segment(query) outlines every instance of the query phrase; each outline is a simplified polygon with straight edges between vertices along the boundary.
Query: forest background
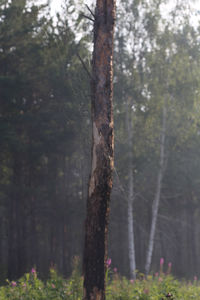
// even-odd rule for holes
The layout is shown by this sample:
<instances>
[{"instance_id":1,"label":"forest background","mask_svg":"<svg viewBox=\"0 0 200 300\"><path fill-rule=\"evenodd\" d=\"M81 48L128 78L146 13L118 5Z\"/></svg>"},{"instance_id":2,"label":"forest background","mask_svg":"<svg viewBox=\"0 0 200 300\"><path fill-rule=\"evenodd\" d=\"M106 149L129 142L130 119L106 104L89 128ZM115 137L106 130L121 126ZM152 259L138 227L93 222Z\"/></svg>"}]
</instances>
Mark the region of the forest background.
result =
<instances>
[{"instance_id":1,"label":"forest background","mask_svg":"<svg viewBox=\"0 0 200 300\"><path fill-rule=\"evenodd\" d=\"M76 1L64 1L62 12L51 18L49 5L38 4L28 0L0 0L0 266L0 278L2 282L7 278L13 279L18 278L35 266L43 278L47 276L50 266L56 266L59 272L66 276L71 273L73 257L78 256L82 258L87 191L87 185L90 167L91 137L90 104L90 69L92 34L92 16L84 5L77 7ZM156 210L154 205L156 197L159 201L151 269L154 273L159 267L160 257L172 264L173 275L188 278L200 275L200 239L200 127L200 28L198 24L199 11L191 11L188 1L178 1L166 18L163 14L163 5L167 5L167 1L157 0L152 1L136 0L134 1L122 1L118 8L115 41L114 70L115 160L114 185L112 193L109 235L109 256L112 260L112 265L123 275L129 276L131 267L130 262L130 231L131 217L133 222L131 226L135 253L136 269L144 273L149 243L149 237L152 220Z\"/></svg>"}]
</instances>

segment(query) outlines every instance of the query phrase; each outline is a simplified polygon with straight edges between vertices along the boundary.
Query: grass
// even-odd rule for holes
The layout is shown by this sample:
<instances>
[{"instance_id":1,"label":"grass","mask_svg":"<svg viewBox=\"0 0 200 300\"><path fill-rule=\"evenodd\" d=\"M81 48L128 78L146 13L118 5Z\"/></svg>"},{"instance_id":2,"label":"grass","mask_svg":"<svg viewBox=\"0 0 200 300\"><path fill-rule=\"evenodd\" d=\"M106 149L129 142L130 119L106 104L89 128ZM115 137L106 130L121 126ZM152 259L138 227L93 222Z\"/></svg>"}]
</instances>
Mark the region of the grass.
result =
<instances>
[{"instance_id":1,"label":"grass","mask_svg":"<svg viewBox=\"0 0 200 300\"><path fill-rule=\"evenodd\" d=\"M170 274L165 274L161 271L153 276L148 276L146 279L143 274L138 274L138 279L134 280L129 280L126 278L119 275L116 269L111 270L110 265L107 272L107 279L106 300L163 300L167 299L176 300L200 300L200 284L196 278L191 284L185 281L180 281L176 279ZM83 279L76 265L70 278L66 279L58 275L54 269L50 269L50 278L45 282L40 280L36 271L34 268L17 281L8 281L5 286L0 287L0 300L52 300L82 300L82 291Z\"/></svg>"}]
</instances>

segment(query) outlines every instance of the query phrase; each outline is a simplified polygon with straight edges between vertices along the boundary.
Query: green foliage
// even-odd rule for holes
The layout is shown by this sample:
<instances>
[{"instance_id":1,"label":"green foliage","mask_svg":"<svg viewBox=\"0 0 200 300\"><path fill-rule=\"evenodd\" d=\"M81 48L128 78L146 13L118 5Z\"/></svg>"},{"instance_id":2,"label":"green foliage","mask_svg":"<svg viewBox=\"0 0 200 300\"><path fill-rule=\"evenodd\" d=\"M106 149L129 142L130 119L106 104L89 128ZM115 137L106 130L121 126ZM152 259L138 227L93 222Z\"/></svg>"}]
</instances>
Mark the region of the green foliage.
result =
<instances>
[{"instance_id":1,"label":"green foliage","mask_svg":"<svg viewBox=\"0 0 200 300\"><path fill-rule=\"evenodd\" d=\"M58 16L53 20L49 15L47 6L36 4L40 1L22 0L6 1L0 1L0 149L0 205L1 227L5 229L1 233L1 241L5 239L9 249L8 259L4 257L8 252L7 248L0 259L1 270L0 280L7 278L19 278L32 265L38 266L42 276L48 272L50 261L56 261L55 252L63 247L63 255L56 256L63 261L59 266L64 272L71 273L70 264L71 257L65 255L64 251L69 251L66 247L64 240L71 239L66 231L69 227L71 213L79 199L82 195L82 178L79 171L74 170L79 168L80 162L77 158L83 157L80 139L87 141L88 129L88 98L89 82L82 65L76 54L82 57L85 62L88 52L81 40L78 44L75 39L75 35L69 24L69 16ZM59 240L57 250L48 243L52 240ZM19 257L27 257L22 264L17 262ZM74 178L68 186L66 175L70 173L70 180ZM41 252L44 247L49 248L44 251L44 260L42 257ZM69 1L69 8L67 2L65 7L69 9L73 1ZM17 203L18 211L11 209ZM83 232L77 226L79 235ZM12 216L12 212L17 215L16 219ZM23 235L23 243L19 238ZM17 243L22 246L16 247ZM71 202L71 206L66 203Z\"/></svg>"},{"instance_id":2,"label":"green foliage","mask_svg":"<svg viewBox=\"0 0 200 300\"><path fill-rule=\"evenodd\" d=\"M60 300L64 299L71 300L77 300L81 299L82 295L82 286L83 282L79 272L76 267L73 272L71 277L67 280L58 275L55 269L50 269L50 277L45 283L40 280L37 276L35 269L34 269L29 273L26 274L16 282L7 280L7 285L0 288L0 299L5 300L7 299L12 300L33 300L31 299L38 300Z\"/></svg>"},{"instance_id":3,"label":"green foliage","mask_svg":"<svg viewBox=\"0 0 200 300\"><path fill-rule=\"evenodd\" d=\"M133 299L142 300L159 300L170 299L183 300L198 299L200 291L200 286L198 281L194 280L193 284L176 280L171 274L157 273L153 276L151 275L145 278L143 274L138 274L138 279L134 280L129 280L115 272L113 274L109 269L109 277L107 281L106 300L129 300ZM0 299L3 300L49 300L82 300L82 293L83 279L80 274L77 262L77 259L74 264L74 270L70 278L66 280L62 277L58 275L55 269L50 269L50 277L46 282L42 282L37 276L36 270L32 268L31 272L26 274L16 282L7 280L7 285L0 288Z\"/></svg>"},{"instance_id":4,"label":"green foliage","mask_svg":"<svg viewBox=\"0 0 200 300\"><path fill-rule=\"evenodd\" d=\"M58 270L68 276L71 272L71 258L74 253L81 254L83 237L85 209L90 151L89 141L90 131L89 103L90 99L89 85L90 81L77 55L81 57L90 72L91 65L88 41L92 40L92 22L82 16L84 14L92 17L87 9L79 17L75 0L65 1L64 12L53 21L47 13L47 7L37 4L41 1L21 0L0 0L0 217L0 280L4 282L5 278L19 278L31 265L36 265L42 277L46 276L51 260L58 266ZM147 1L143 0L129 1L123 0L117 10L117 28L115 37L116 43L114 59L115 163L118 176L114 191L111 212L111 229L109 250L122 274L128 274L126 211L126 190L128 179L129 152L125 119L127 101L133 128L133 155L135 198L134 207L137 267L143 269L144 259L151 216L151 204L155 190L156 178L158 168L162 111L165 94L167 106L166 169L162 193L162 197L154 257L152 268L156 269L156 260L162 250L170 261L176 264L174 271L179 276L190 276L194 273L198 275L199 250L200 140L200 45L199 38L200 28L194 29L182 15L184 5L172 13L177 13L176 22L172 24L161 18L159 6L168 1L162 0ZM15 292L19 291L21 299L64 299L80 299L82 287L78 267L69 280L65 281L51 269L51 277L45 284L34 278L36 286L31 284L26 276L13 287L11 283L0 290L11 294L4 299L17 299ZM117 279L116 284L120 291L116 292L116 299L128 299L133 296L137 299L155 299L143 293L144 284L151 285L151 295L163 297L162 292L158 293L158 280L154 278L144 281L138 280L132 285L125 279ZM182 299L197 299L198 287L185 285L181 287ZM113 300L115 277L108 281L107 298ZM22 294L24 280L29 288ZM165 291L169 279L165 279ZM120 179L120 191L117 187ZM167 238L164 233L167 229Z\"/></svg>"}]
</instances>

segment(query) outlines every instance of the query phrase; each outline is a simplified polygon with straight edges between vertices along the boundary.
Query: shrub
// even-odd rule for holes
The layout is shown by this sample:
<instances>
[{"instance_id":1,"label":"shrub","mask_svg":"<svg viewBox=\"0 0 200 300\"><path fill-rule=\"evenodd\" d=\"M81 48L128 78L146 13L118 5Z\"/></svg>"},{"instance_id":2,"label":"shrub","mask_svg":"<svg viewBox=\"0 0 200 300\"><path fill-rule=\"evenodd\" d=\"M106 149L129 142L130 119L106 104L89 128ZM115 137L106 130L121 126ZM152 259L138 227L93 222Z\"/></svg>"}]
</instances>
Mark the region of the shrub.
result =
<instances>
[{"instance_id":1,"label":"shrub","mask_svg":"<svg viewBox=\"0 0 200 300\"><path fill-rule=\"evenodd\" d=\"M172 275L161 272L147 277L141 274L138 275L136 280L129 280L126 278L119 275L116 270L112 271L109 265L106 276L107 283L106 296L106 300L167 300L165 299L173 300L190 300L194 299L196 300L200 299L200 285L196 278L193 283L182 282L175 279ZM74 265L74 269L70 278L66 279L58 275L55 269L50 269L50 277L46 282L42 282L38 277L36 270L34 268L17 281L7 281L5 286L0 287L0 299L3 300L82 300L82 293L83 279L78 268L79 262L75 257Z\"/></svg>"}]
</instances>

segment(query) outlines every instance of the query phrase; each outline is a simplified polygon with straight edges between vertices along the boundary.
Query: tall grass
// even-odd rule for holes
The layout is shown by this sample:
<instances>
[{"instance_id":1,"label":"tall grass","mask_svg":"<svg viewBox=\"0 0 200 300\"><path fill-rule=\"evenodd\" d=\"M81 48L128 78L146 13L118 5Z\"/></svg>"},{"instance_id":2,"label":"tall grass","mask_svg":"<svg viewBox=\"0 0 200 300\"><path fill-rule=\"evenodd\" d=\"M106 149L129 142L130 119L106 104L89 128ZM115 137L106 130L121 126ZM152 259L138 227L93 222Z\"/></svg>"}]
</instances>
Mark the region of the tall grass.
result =
<instances>
[{"instance_id":1,"label":"tall grass","mask_svg":"<svg viewBox=\"0 0 200 300\"><path fill-rule=\"evenodd\" d=\"M142 274L137 274L137 280L129 280L125 277L121 277L116 268L112 269L109 263L107 270L106 279L107 283L106 296L106 300L162 300L166 299L187 300L200 300L200 283L195 276L193 282L179 281L170 274L171 265L168 265L168 271L164 274L162 263L160 266L160 271L154 275L150 275L146 277ZM51 269L49 279L45 282L40 280L36 271L34 268L17 281L7 281L5 286L0 287L0 300L52 300L82 300L82 291L83 279L79 270L77 260L74 266L74 269L70 278L66 279L58 275L55 269Z\"/></svg>"}]
</instances>

